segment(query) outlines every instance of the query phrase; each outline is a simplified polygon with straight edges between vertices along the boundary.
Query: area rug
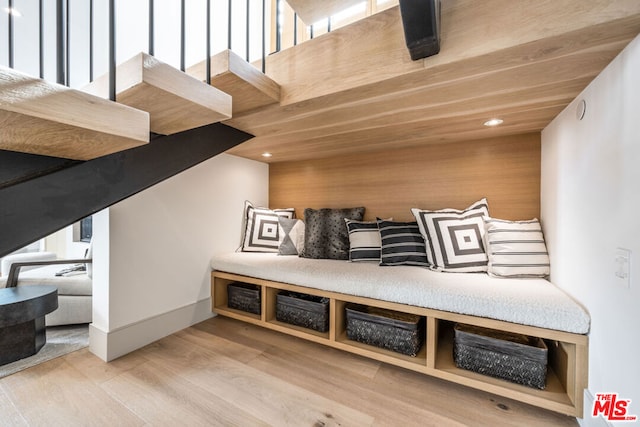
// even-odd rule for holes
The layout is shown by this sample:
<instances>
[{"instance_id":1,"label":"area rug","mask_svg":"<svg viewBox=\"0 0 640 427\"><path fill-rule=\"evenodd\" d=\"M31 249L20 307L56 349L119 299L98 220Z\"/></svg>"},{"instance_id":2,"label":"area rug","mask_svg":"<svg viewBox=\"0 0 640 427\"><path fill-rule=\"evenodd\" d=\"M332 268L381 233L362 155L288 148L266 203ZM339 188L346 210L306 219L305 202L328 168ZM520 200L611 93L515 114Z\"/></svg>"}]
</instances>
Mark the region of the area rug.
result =
<instances>
[{"instance_id":1,"label":"area rug","mask_svg":"<svg viewBox=\"0 0 640 427\"><path fill-rule=\"evenodd\" d=\"M89 343L89 337L88 324L76 325L47 327L46 332L46 343L38 353L32 356L1 366L0 367L0 378L2 378L25 369L83 348L87 347Z\"/></svg>"}]
</instances>

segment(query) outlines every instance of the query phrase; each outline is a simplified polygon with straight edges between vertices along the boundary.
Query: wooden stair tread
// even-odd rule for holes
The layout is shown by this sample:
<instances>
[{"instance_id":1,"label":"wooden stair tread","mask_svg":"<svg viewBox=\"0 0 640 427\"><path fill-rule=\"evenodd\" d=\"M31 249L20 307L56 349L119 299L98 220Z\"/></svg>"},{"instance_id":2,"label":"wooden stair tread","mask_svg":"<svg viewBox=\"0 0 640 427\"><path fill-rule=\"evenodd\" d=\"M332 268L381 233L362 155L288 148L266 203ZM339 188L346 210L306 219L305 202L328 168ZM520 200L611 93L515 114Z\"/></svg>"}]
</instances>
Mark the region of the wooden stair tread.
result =
<instances>
[{"instance_id":1,"label":"wooden stair tread","mask_svg":"<svg viewBox=\"0 0 640 427\"><path fill-rule=\"evenodd\" d=\"M342 11L354 5L362 2L362 0L325 0L321 1L313 0L287 0L287 2L297 14L307 25L311 25L316 22Z\"/></svg>"},{"instance_id":2,"label":"wooden stair tread","mask_svg":"<svg viewBox=\"0 0 640 427\"><path fill-rule=\"evenodd\" d=\"M265 75L259 70L230 50L225 50L211 57L211 85L231 95L233 99L233 115L280 102L280 86L274 81ZM206 68L205 60L187 69L187 73L200 80L205 81Z\"/></svg>"},{"instance_id":3,"label":"wooden stair tread","mask_svg":"<svg viewBox=\"0 0 640 427\"><path fill-rule=\"evenodd\" d=\"M0 149L79 160L88 160L149 143L149 113L93 96L80 91L32 77L8 68L0 67Z\"/></svg>"},{"instance_id":4,"label":"wooden stair tread","mask_svg":"<svg viewBox=\"0 0 640 427\"><path fill-rule=\"evenodd\" d=\"M150 127L152 132L164 135L168 135L219 122L231 118L231 96L188 75L164 63L145 53L140 53L117 67L116 74L116 101L150 113ZM103 75L83 89L87 92L104 97L108 96L108 75Z\"/></svg>"}]
</instances>

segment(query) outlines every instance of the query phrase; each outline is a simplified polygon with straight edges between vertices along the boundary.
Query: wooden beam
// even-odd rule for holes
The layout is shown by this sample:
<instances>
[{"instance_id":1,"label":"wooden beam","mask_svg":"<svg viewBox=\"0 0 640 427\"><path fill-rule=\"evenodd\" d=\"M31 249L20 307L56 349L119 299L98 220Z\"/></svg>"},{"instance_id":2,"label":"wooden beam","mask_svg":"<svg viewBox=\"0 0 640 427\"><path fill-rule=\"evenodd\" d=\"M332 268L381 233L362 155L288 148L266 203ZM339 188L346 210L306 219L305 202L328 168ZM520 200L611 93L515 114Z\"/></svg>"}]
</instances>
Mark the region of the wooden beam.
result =
<instances>
[{"instance_id":1,"label":"wooden beam","mask_svg":"<svg viewBox=\"0 0 640 427\"><path fill-rule=\"evenodd\" d=\"M145 144L149 141L149 117L148 113L109 101L75 90L26 75L11 69L0 67L0 149L26 153L81 160L88 160Z\"/></svg>"},{"instance_id":2,"label":"wooden beam","mask_svg":"<svg viewBox=\"0 0 640 427\"><path fill-rule=\"evenodd\" d=\"M233 115L253 110L268 105L279 103L281 94L279 85L273 80L265 75L259 70L230 50L225 50L211 57L211 85L231 95L233 100ZM187 73L203 81L205 80L205 61L188 68Z\"/></svg>"},{"instance_id":3,"label":"wooden beam","mask_svg":"<svg viewBox=\"0 0 640 427\"><path fill-rule=\"evenodd\" d=\"M229 119L231 115L231 96L192 77L164 63L145 53L140 53L117 67L116 80L117 102L149 112L151 130L159 134L168 135ZM82 90L103 97L108 97L108 75L103 75Z\"/></svg>"}]
</instances>

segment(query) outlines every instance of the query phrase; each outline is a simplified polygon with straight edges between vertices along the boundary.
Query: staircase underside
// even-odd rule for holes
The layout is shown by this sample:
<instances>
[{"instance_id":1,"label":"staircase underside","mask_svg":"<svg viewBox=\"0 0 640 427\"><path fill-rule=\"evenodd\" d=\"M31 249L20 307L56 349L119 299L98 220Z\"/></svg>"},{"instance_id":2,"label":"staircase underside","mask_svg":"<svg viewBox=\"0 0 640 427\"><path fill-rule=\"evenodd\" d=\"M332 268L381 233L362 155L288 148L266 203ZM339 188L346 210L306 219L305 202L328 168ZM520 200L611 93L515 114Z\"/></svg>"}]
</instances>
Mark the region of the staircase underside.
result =
<instances>
[{"instance_id":1,"label":"staircase underside","mask_svg":"<svg viewBox=\"0 0 640 427\"><path fill-rule=\"evenodd\" d=\"M16 161L24 166L13 172L14 176L26 179L12 180L12 175L2 172L0 177L5 181L13 184L0 188L0 257L9 253L141 191L212 157L248 139L252 136L219 123L168 136L157 136L149 144L89 161L61 163L51 159L29 159L27 155L0 150L0 166ZM38 174L36 168L28 169L30 165L52 169L46 174ZM24 176L25 171L30 172L32 176Z\"/></svg>"},{"instance_id":2,"label":"staircase underside","mask_svg":"<svg viewBox=\"0 0 640 427\"><path fill-rule=\"evenodd\" d=\"M233 100L233 116L269 105L279 104L281 95L280 86L274 81L252 65L230 50L225 50L211 57L211 85L231 95ZM187 69L187 73L201 81L205 81L206 69L205 60Z\"/></svg>"},{"instance_id":3,"label":"staircase underside","mask_svg":"<svg viewBox=\"0 0 640 427\"><path fill-rule=\"evenodd\" d=\"M181 71L159 61L148 54L140 53L117 67L116 74L116 99L118 103L124 104L150 113L150 123L151 131L158 134L169 135L229 119L232 113L232 97L213 86L207 85ZM82 90L95 95L104 97L108 97L108 75L97 79Z\"/></svg>"},{"instance_id":4,"label":"staircase underside","mask_svg":"<svg viewBox=\"0 0 640 427\"><path fill-rule=\"evenodd\" d=\"M475 1L442 2L441 49L439 55L412 62L405 44L399 9L395 7L267 57L266 72L283 87L281 103L239 113L225 123L256 135L253 139L231 150L231 154L262 161L279 162L328 157L377 150L388 150L432 144L481 139L542 131L640 32L640 1L593 1L586 8L584 0L562 0L550 2L519 2L516 8L510 0ZM484 121L496 116L505 120L497 129L483 126ZM274 154L268 161L260 155L265 152Z\"/></svg>"},{"instance_id":5,"label":"staircase underside","mask_svg":"<svg viewBox=\"0 0 640 427\"><path fill-rule=\"evenodd\" d=\"M0 149L80 160L88 160L148 143L149 139L149 117L148 113L109 101L75 90L39 79L2 67L0 71Z\"/></svg>"}]
</instances>

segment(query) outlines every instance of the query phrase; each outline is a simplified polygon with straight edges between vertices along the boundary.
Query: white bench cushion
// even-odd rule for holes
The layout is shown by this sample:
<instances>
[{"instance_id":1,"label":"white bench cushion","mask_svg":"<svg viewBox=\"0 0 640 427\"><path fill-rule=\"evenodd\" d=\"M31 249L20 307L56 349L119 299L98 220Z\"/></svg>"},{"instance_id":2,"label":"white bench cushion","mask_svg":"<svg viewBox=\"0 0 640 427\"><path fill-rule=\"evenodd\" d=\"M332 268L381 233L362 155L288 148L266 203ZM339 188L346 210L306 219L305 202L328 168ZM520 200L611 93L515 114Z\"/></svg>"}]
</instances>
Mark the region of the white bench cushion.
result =
<instances>
[{"instance_id":1,"label":"white bench cushion","mask_svg":"<svg viewBox=\"0 0 640 427\"><path fill-rule=\"evenodd\" d=\"M345 261L303 258L261 253L225 253L213 257L211 265L214 270L352 295L457 313L489 318L527 325L580 334L589 333L590 317L586 310L577 302L555 285L544 279L525 279L493 278L484 273L451 273L435 272L425 268L409 266L383 267L375 263L354 263Z\"/></svg>"}]
</instances>

